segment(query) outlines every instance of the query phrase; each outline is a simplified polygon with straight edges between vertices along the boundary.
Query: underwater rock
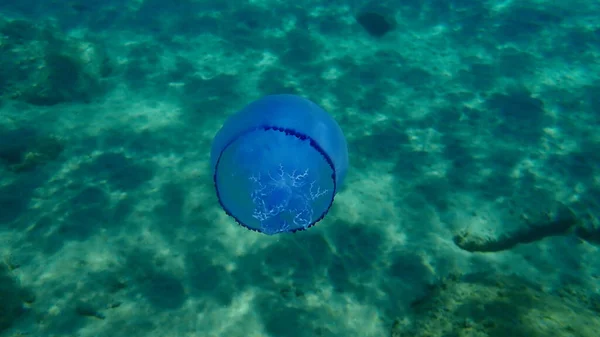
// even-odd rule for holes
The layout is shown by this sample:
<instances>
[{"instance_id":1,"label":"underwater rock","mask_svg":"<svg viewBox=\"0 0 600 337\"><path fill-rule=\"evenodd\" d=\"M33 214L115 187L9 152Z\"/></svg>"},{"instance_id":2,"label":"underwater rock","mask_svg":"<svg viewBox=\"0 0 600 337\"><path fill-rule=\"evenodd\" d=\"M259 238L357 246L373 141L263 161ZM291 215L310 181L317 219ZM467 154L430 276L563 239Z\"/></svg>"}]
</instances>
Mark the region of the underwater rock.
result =
<instances>
[{"instance_id":1,"label":"underwater rock","mask_svg":"<svg viewBox=\"0 0 600 337\"><path fill-rule=\"evenodd\" d=\"M600 309L597 298L590 297L589 290L569 286L554 292L545 292L541 287L514 276L505 276L483 273L460 276L453 276L431 287L427 295L412 303L410 317L401 317L394 322L391 332L391 337L446 337L450 336L473 337L493 337L500 336L523 337L575 336L582 337L596 337L600 327Z\"/></svg>"},{"instance_id":2,"label":"underwater rock","mask_svg":"<svg viewBox=\"0 0 600 337\"><path fill-rule=\"evenodd\" d=\"M462 232L454 237L454 243L460 248L470 252L497 252L510 249L519 244L523 244L535 242L547 237L565 234L580 222L574 212L564 204L556 202L544 211L540 212L525 212L520 215L519 220L521 224L517 230L511 232L503 233L497 236L481 235L474 234L467 231Z\"/></svg>"},{"instance_id":3,"label":"underwater rock","mask_svg":"<svg viewBox=\"0 0 600 337\"><path fill-rule=\"evenodd\" d=\"M104 93L106 88L104 80L111 72L110 61L102 48L90 42L65 36L59 32L57 28L47 25L40 25L24 20L8 20L0 18L0 91L3 97L26 102L34 105L47 106L67 102L87 102Z\"/></svg>"},{"instance_id":4,"label":"underwater rock","mask_svg":"<svg viewBox=\"0 0 600 337\"><path fill-rule=\"evenodd\" d=\"M293 232L306 229L314 225L326 215L342 185L348 166L347 144L341 129L331 116L313 102L295 95L271 95L253 102L226 121L215 137L212 145L211 162L217 196L223 209L241 225L249 229L271 235L283 232Z\"/></svg>"}]
</instances>

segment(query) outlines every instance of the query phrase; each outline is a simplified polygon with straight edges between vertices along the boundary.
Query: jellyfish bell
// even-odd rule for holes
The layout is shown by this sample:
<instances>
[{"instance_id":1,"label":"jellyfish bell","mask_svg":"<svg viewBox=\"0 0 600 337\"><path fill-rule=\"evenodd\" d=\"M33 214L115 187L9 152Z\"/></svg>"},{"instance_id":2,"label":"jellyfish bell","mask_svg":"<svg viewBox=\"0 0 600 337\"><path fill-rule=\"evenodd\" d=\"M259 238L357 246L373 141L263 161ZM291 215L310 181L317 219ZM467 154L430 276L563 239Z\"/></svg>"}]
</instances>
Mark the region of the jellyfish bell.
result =
<instances>
[{"instance_id":1,"label":"jellyfish bell","mask_svg":"<svg viewBox=\"0 0 600 337\"><path fill-rule=\"evenodd\" d=\"M241 225L249 229L271 235L286 232L293 232L309 228L325 217L342 185L348 166L347 144L340 127L330 115L313 102L295 95L271 95L253 102L228 119L214 138L211 153L211 162L216 193L222 208Z\"/></svg>"}]
</instances>

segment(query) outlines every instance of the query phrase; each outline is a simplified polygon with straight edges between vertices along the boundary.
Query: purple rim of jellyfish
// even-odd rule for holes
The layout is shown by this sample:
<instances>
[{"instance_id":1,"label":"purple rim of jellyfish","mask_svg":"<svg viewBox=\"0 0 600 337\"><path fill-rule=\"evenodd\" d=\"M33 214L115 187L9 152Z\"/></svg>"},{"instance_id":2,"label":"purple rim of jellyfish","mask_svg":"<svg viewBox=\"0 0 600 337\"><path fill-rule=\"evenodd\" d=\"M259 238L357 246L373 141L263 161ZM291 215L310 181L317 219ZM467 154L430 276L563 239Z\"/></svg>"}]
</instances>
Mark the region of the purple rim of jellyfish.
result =
<instances>
[{"instance_id":1,"label":"purple rim of jellyfish","mask_svg":"<svg viewBox=\"0 0 600 337\"><path fill-rule=\"evenodd\" d=\"M252 231L261 232L259 229L253 228L248 226L231 213L227 207L223 203L220 195L217 180L218 168L223 153L229 146L243 135L259 130L267 131L272 130L282 132L287 136L293 136L301 140L308 140L312 148L319 152L323 157L332 170L331 178L333 182L333 190L331 199L327 207L317 219L304 228L299 228L287 231L293 233L299 231L305 230L313 226L323 219L327 214L333 203L337 191L336 172L335 165L329 156L315 140L304 134L292 129L278 127L274 126L264 125L243 132L226 144L220 152L215 167L215 172L213 176L213 180L215 187L219 203L227 215L232 217L240 226Z\"/></svg>"}]
</instances>

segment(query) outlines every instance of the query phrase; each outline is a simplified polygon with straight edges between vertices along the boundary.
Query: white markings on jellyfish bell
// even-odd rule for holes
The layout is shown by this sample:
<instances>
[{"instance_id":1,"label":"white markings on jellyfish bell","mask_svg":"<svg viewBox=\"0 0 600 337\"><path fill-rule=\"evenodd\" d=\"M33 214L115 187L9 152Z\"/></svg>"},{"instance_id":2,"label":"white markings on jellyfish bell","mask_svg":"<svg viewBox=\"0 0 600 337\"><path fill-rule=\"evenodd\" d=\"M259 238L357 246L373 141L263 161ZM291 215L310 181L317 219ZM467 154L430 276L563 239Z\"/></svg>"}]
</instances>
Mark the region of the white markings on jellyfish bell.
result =
<instances>
[{"instance_id":1,"label":"white markings on jellyfish bell","mask_svg":"<svg viewBox=\"0 0 600 337\"><path fill-rule=\"evenodd\" d=\"M249 178L253 186L251 194L251 198L255 207L252 216L260 222L262 231L271 234L288 231L293 227L306 229L312 223L314 211L311 203L327 193L329 189L322 189L310 175L309 169L299 172L294 169L288 170L281 163L275 173L267 170L266 174L256 173Z\"/></svg>"}]
</instances>

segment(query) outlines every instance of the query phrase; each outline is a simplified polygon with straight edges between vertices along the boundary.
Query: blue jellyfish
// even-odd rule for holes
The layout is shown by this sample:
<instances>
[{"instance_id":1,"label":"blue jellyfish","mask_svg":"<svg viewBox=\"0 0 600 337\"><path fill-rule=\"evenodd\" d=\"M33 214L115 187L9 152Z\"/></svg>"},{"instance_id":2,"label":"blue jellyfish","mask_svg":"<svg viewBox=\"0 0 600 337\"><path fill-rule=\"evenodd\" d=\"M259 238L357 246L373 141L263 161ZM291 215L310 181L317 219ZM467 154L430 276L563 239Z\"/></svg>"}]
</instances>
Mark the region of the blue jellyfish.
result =
<instances>
[{"instance_id":1,"label":"blue jellyfish","mask_svg":"<svg viewBox=\"0 0 600 337\"><path fill-rule=\"evenodd\" d=\"M211 151L211 164L217 197L225 212L246 228L270 235L286 232L294 232L307 229L325 217L333 202L337 191L341 188L348 166L347 143L339 126L331 116L316 104L304 98L293 95L270 95L253 102L227 120L214 138Z\"/></svg>"}]
</instances>

